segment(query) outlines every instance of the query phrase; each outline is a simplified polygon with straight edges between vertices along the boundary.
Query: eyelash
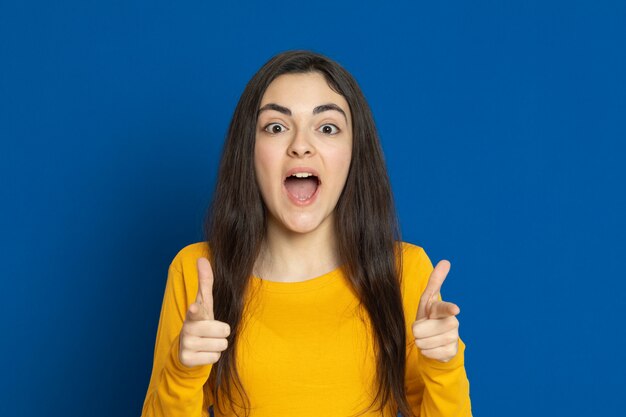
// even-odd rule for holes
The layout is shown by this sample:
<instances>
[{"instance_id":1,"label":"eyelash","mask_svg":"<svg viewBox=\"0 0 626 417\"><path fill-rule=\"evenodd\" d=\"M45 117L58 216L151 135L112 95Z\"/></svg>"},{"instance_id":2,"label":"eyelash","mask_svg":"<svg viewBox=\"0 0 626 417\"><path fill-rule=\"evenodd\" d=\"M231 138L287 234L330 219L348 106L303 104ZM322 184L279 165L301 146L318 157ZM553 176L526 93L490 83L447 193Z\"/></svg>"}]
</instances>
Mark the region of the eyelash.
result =
<instances>
[{"instance_id":1,"label":"eyelash","mask_svg":"<svg viewBox=\"0 0 626 417\"><path fill-rule=\"evenodd\" d=\"M330 123L326 123L321 126L321 127L328 126L332 126L336 131L333 133L328 133L328 135L332 136L336 135L341 132L341 128L340 130L335 124ZM269 127L273 125L278 125L282 127L284 129L286 129L282 124L274 122L275 123L271 123L267 124L264 128L264 132L265 131L273 135L277 134L282 132L275 133L268 130Z\"/></svg>"}]
</instances>

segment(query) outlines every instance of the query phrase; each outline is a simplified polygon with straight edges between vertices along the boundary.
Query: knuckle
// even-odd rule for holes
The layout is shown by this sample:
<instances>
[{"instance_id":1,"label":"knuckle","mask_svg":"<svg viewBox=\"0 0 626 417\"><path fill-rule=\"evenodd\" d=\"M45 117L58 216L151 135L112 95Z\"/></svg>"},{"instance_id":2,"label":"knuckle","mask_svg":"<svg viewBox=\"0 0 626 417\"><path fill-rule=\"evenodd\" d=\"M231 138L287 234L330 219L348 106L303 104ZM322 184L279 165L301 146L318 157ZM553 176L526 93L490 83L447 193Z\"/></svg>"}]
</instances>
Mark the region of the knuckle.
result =
<instances>
[{"instance_id":1,"label":"knuckle","mask_svg":"<svg viewBox=\"0 0 626 417\"><path fill-rule=\"evenodd\" d=\"M207 358L209 363L216 363L219 359L221 355L221 353L219 352L210 352L207 354Z\"/></svg>"},{"instance_id":2,"label":"knuckle","mask_svg":"<svg viewBox=\"0 0 626 417\"><path fill-rule=\"evenodd\" d=\"M223 343L222 339L211 339L209 343L208 341L207 348L210 352L220 352L225 349L223 349Z\"/></svg>"},{"instance_id":3,"label":"knuckle","mask_svg":"<svg viewBox=\"0 0 626 417\"><path fill-rule=\"evenodd\" d=\"M188 337L183 340L183 344L185 348L186 349L192 351L197 347L197 342L196 338L192 337Z\"/></svg>"},{"instance_id":4,"label":"knuckle","mask_svg":"<svg viewBox=\"0 0 626 417\"><path fill-rule=\"evenodd\" d=\"M188 335L189 336L193 335L195 328L193 322L186 321L183 325L183 327L181 331L184 335Z\"/></svg>"},{"instance_id":5,"label":"knuckle","mask_svg":"<svg viewBox=\"0 0 626 417\"><path fill-rule=\"evenodd\" d=\"M457 328L458 328L458 319L456 319L456 317L452 316L454 317L450 317L447 319L446 328L448 328L450 330Z\"/></svg>"},{"instance_id":6,"label":"knuckle","mask_svg":"<svg viewBox=\"0 0 626 417\"><path fill-rule=\"evenodd\" d=\"M185 337L182 337L180 341L181 348L182 350L186 350L189 349L189 339Z\"/></svg>"}]
</instances>

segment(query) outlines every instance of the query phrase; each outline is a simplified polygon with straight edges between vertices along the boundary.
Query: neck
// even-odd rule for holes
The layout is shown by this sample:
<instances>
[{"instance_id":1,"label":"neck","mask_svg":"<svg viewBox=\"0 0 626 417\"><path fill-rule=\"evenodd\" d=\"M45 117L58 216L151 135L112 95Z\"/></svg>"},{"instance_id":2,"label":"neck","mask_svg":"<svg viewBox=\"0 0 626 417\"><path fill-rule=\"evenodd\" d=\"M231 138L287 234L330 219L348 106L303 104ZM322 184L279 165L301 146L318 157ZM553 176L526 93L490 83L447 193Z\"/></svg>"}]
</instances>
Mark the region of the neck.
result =
<instances>
[{"instance_id":1,"label":"neck","mask_svg":"<svg viewBox=\"0 0 626 417\"><path fill-rule=\"evenodd\" d=\"M267 231L257 260L254 267L253 274L264 279L272 281L291 282L302 281L326 274L339 266L339 260L336 248L334 230L334 225L332 221L324 222L316 229L308 233L298 233L288 230L271 219L268 219Z\"/></svg>"}]
</instances>

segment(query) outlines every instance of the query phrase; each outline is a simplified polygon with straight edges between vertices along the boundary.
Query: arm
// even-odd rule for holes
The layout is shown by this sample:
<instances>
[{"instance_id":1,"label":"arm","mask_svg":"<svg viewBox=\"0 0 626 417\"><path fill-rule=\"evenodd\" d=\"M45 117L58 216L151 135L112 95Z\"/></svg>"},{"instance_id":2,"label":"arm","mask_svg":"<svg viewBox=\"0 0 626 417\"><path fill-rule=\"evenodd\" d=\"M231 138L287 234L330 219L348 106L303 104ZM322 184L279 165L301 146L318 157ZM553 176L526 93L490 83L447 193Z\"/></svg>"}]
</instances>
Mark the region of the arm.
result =
<instances>
[{"instance_id":1,"label":"arm","mask_svg":"<svg viewBox=\"0 0 626 417\"><path fill-rule=\"evenodd\" d=\"M186 283L182 270L182 263L179 259L180 252L170 266L161 311L155 344L153 368L142 412L142 417L173 417L180 416L193 417L208 416L208 407L210 400L204 396L203 387L209 376L211 369L211 365L188 367L181 363L179 357L179 338L187 310L196 295L191 286L196 277L189 277Z\"/></svg>"},{"instance_id":2,"label":"arm","mask_svg":"<svg viewBox=\"0 0 626 417\"><path fill-rule=\"evenodd\" d=\"M413 333L409 330L407 343L407 381L406 386L409 403L414 414L421 417L457 416L464 417L471 416L471 404L469 394L469 384L464 365L465 343L458 337L458 351L450 360L444 362L425 356L416 345ZM407 289L410 299L407 303L407 320L411 321L413 317L420 316L419 306L421 296L427 289L430 281L432 285L436 280L429 280L434 269L430 260L422 248L417 248L417 253L412 249L413 259L407 259L407 268L404 273L407 280ZM420 290L416 295L415 291L416 287ZM444 308L454 308L449 305ZM409 329L414 325L409 323ZM440 294L437 298L441 300ZM420 321L426 320L422 317Z\"/></svg>"},{"instance_id":3,"label":"arm","mask_svg":"<svg viewBox=\"0 0 626 417\"><path fill-rule=\"evenodd\" d=\"M407 382L407 397L415 416L426 417L452 416L467 417L472 416L469 392L469 384L464 366L464 355L465 345L459 338L459 351L453 359L445 363L423 356L413 344L413 353L417 358L417 365L419 376L416 380Z\"/></svg>"}]
</instances>

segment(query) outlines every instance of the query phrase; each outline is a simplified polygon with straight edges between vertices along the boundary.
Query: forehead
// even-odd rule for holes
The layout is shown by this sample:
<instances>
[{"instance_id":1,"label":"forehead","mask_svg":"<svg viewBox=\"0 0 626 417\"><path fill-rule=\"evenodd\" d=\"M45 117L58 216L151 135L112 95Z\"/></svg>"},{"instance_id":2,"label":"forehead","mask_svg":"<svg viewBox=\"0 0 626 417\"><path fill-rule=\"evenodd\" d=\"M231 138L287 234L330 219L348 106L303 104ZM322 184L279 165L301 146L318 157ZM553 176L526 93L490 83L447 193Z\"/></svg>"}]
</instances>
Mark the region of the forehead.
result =
<instances>
[{"instance_id":1,"label":"forehead","mask_svg":"<svg viewBox=\"0 0 626 417\"><path fill-rule=\"evenodd\" d=\"M343 96L331 89L323 75L318 72L306 73L283 74L272 81L266 90L261 101L261 107L269 103L275 103L290 108L293 112L306 111L310 113L313 108L322 104L334 103L340 106L349 117L350 113L349 105Z\"/></svg>"}]
</instances>

